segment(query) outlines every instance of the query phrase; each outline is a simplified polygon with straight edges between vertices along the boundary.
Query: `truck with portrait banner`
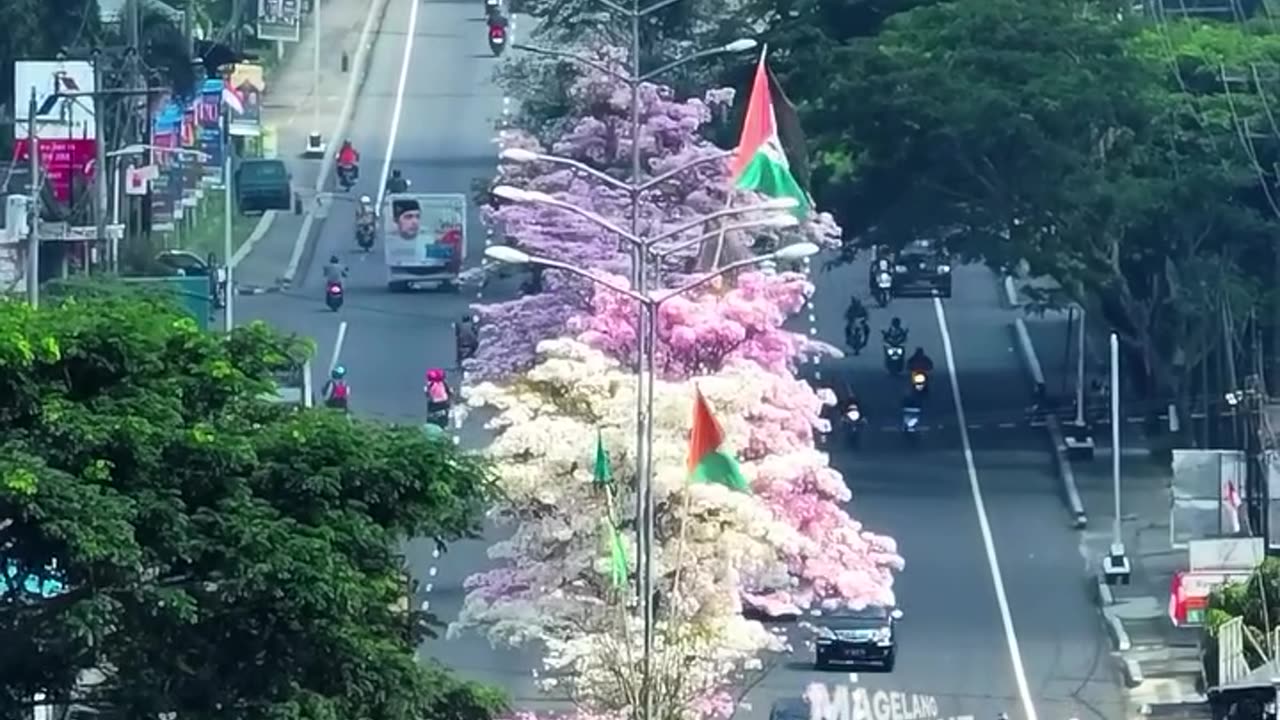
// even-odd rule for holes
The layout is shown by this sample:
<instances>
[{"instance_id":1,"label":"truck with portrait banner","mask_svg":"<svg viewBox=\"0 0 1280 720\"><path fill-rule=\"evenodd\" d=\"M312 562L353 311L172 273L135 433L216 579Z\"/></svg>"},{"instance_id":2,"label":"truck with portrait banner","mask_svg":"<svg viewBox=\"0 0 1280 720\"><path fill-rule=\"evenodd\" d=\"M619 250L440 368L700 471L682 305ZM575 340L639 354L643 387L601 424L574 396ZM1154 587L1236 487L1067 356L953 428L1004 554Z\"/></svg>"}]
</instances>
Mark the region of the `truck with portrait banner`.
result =
<instances>
[{"instance_id":1,"label":"truck with portrait banner","mask_svg":"<svg viewBox=\"0 0 1280 720\"><path fill-rule=\"evenodd\" d=\"M395 193L385 196L381 212L384 251L388 289L394 292L408 290L417 285L429 284L438 287L456 287L465 262L467 200L464 194Z\"/></svg>"}]
</instances>

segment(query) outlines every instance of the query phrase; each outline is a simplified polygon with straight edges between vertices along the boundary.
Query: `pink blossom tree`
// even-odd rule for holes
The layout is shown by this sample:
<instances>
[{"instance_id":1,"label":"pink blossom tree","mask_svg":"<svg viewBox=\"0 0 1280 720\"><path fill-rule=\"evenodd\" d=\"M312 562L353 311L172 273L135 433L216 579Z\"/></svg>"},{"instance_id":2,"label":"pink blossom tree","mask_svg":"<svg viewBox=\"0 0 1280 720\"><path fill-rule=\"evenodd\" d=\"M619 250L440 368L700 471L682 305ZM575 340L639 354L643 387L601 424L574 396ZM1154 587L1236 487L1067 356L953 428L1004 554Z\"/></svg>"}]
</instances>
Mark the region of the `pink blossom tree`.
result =
<instances>
[{"instance_id":1,"label":"pink blossom tree","mask_svg":"<svg viewBox=\"0 0 1280 720\"><path fill-rule=\"evenodd\" d=\"M676 176L643 194L638 200L639 236L651 238L732 203L750 205L759 201L755 194L731 192L723 152L703 137L704 129L732 102L733 90L709 91L703 98L677 99L669 87L645 83L640 87L640 144L642 173L646 178L662 174L701 158L716 158ZM473 376L486 379L531 366L538 340L563 335L571 317L590 312L590 295L581 282L547 270L541 291L497 306L480 306L479 350L467 368ZM620 179L629 179L632 142L629 89L602 71L590 71L580 75L567 92L575 115L564 122L565 133L547 148L526 131L506 130L500 138L503 147L528 149L573 159ZM534 255L573 263L579 267L624 275L630 275L630 247L596 225L564 210L527 203L501 203L483 210L483 220L501 240ZM602 216L623 227L629 227L630 196L585 175L550 163L504 163L493 182L542 192ZM743 257L754 242L776 243L800 237L833 246L839 241L839 228L823 213L796 229L763 231L749 235L734 230L724 233L722 262ZM714 254L713 242L667 253L661 266L669 279L677 280ZM622 70L618 51L598 47L594 58L606 67ZM660 249L670 249L716 227L712 225L675 237Z\"/></svg>"}]
</instances>

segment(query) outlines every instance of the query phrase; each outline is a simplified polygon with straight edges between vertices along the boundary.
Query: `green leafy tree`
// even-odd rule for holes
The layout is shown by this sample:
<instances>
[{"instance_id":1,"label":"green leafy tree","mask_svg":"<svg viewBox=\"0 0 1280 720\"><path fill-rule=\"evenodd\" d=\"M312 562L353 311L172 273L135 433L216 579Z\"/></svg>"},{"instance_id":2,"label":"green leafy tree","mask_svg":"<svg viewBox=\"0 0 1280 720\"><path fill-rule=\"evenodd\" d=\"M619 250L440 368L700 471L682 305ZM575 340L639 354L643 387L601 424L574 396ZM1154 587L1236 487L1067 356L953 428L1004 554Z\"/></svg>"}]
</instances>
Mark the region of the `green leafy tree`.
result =
<instances>
[{"instance_id":1,"label":"green leafy tree","mask_svg":"<svg viewBox=\"0 0 1280 720\"><path fill-rule=\"evenodd\" d=\"M1258 298L1259 281L1248 269L1268 242L1273 222L1257 200L1258 178L1241 145L1219 81L1219 95L1210 97L1170 76L1168 56L1151 53L1152 39L1136 22L1101 7L1058 1L1023 3L1012 0L954 0L892 15L874 37L854 41L833 54L838 71L824 73L826 91L807 103L806 129L814 145L815 186L846 228L846 258L867 244L899 245L920 236L947 237L960 253L1004 269L1026 261L1033 273L1055 276L1071 299L1100 310L1140 362L1151 388L1186 400L1188 371L1220 340L1224 316L1246 317ZM1214 37L1247 46L1246 37L1217 30ZM1199 73L1187 73L1202 86L1203 62ZM1202 56L1213 38L1200 38Z\"/></svg>"},{"instance_id":2,"label":"green leafy tree","mask_svg":"<svg viewBox=\"0 0 1280 720\"><path fill-rule=\"evenodd\" d=\"M435 619L409 606L406 568L394 549L406 537L429 537L442 544L477 533L491 482L484 462L420 431L359 421L329 411L292 409L268 401L274 375L309 350L257 323L227 337L204 333L164 300L114 292L78 293L38 312L16 302L0 302L0 568L5 572L0 606L0 717L16 717L37 693L138 718L170 712L186 717L419 720L423 717L486 720L504 704L498 691L456 679L434 662L421 663L413 656Z\"/></svg>"}]
</instances>

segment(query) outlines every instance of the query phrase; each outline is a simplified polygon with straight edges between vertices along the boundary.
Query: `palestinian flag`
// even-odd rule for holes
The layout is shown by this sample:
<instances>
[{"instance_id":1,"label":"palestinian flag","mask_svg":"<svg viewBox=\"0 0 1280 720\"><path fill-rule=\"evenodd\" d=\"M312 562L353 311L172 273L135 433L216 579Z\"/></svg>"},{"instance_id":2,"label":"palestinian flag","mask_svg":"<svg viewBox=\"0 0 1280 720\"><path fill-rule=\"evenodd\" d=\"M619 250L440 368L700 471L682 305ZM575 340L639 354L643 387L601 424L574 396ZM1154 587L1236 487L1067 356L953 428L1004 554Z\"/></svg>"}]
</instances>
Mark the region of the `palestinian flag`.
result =
<instances>
[{"instance_id":1,"label":"palestinian flag","mask_svg":"<svg viewBox=\"0 0 1280 720\"><path fill-rule=\"evenodd\" d=\"M688 458L689 481L724 485L733 490L749 493L749 486L735 458L723 449L723 433L700 390L695 390L695 400Z\"/></svg>"},{"instance_id":2,"label":"palestinian flag","mask_svg":"<svg viewBox=\"0 0 1280 720\"><path fill-rule=\"evenodd\" d=\"M779 134L779 129L765 53L763 51L755 73L739 143L730 165L731 181L737 189L756 191L771 197L794 197L799 204L794 212L802 218L807 215L810 204L808 196L793 174Z\"/></svg>"}]
</instances>

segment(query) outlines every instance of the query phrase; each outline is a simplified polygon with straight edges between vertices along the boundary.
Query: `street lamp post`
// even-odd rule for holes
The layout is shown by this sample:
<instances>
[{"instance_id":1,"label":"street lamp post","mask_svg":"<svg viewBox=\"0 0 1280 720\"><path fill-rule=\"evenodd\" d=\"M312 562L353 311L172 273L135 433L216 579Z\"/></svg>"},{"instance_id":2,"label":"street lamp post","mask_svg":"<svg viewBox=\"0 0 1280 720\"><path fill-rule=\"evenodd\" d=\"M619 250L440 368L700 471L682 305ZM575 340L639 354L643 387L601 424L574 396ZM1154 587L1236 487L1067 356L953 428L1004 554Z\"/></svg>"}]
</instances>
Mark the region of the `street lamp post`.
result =
<instances>
[{"instance_id":1,"label":"street lamp post","mask_svg":"<svg viewBox=\"0 0 1280 720\"><path fill-rule=\"evenodd\" d=\"M635 290L623 287L568 263L530 255L511 246L491 246L484 252L489 259L508 264L530 264L564 271L626 296L636 302L644 319L644 337L637 336L637 345L640 352L637 393L642 410L637 416L638 424L637 433L642 442L637 453L637 473L640 479L640 495L642 499L638 567L640 574L638 585L643 615L644 652L642 692L643 717L647 720L653 719L653 650L655 621L653 548L655 536L655 507L652 485L653 405L654 401L657 311L663 303L701 287L733 271L764 262L778 260L793 261L812 256L820 250L816 244L806 242L787 246L775 252L731 263L676 289L655 294L643 289ZM647 248L637 245L637 257L646 254Z\"/></svg>"},{"instance_id":2,"label":"street lamp post","mask_svg":"<svg viewBox=\"0 0 1280 720\"><path fill-rule=\"evenodd\" d=\"M665 64L647 73L642 71L640 57L640 22L642 18L673 4L679 0L661 0L642 9L639 0L631 0L628 8L612 0L597 0L607 9L630 20L630 66L628 74L619 73L605 65L573 53L521 44L514 44L517 49L572 61L601 71L627 85L630 90L631 182L621 186L629 195L629 218L630 236L639 236L639 202L641 194L653 185L641 182L640 126L639 93L641 84L690 62L719 54L749 51L758 45L754 39L739 39L721 46L696 52ZM632 288L642 291L646 290L649 284L645 254L641 247L633 246ZM637 367L642 347L648 336L644 326L648 321L645 313L641 312L638 319ZM643 498L638 495L636 513L638 525L643 521ZM645 718L651 718L647 684L645 690ZM645 658L648 663L651 638L647 637ZM645 412L637 399L637 415ZM643 448L644 444L641 438L637 438L637 448ZM643 372L639 382L644 383ZM650 676L647 668L645 678Z\"/></svg>"}]
</instances>

